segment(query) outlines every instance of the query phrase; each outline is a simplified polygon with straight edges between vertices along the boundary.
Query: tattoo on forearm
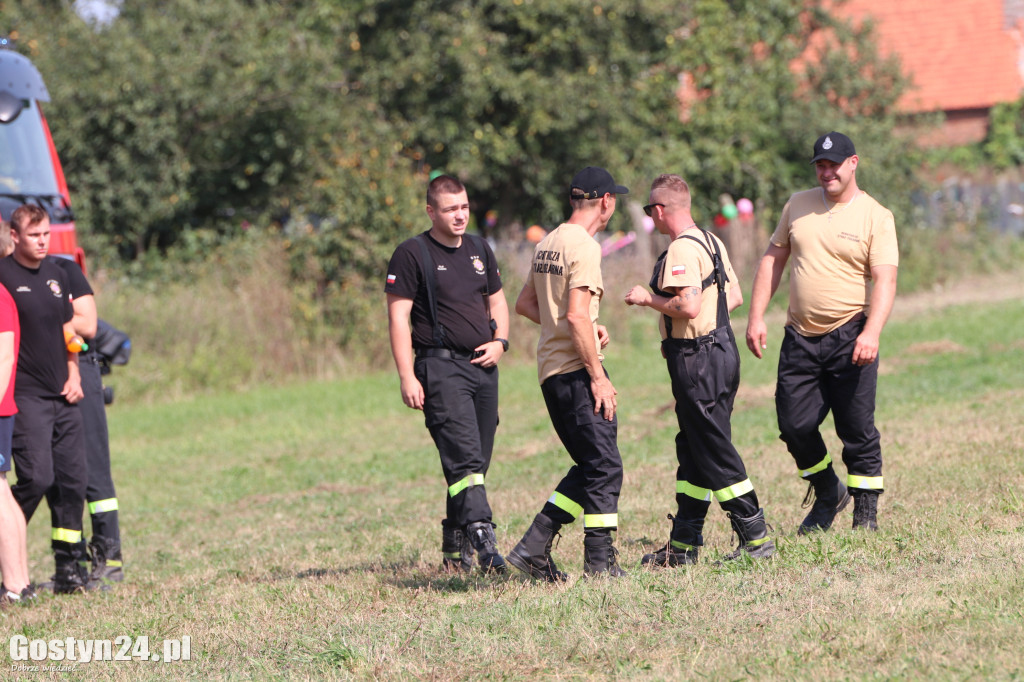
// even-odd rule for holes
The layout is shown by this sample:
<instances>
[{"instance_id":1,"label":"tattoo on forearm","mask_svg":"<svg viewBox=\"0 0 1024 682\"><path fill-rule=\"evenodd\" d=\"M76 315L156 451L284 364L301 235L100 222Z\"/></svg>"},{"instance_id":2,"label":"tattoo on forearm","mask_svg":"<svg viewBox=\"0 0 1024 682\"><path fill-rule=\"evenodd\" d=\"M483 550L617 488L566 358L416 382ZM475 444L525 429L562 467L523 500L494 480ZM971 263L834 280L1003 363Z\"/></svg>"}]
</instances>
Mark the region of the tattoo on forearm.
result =
<instances>
[{"instance_id":1,"label":"tattoo on forearm","mask_svg":"<svg viewBox=\"0 0 1024 682\"><path fill-rule=\"evenodd\" d=\"M686 287L666 303L666 307L674 312L685 313L684 305L691 299L701 294L701 290L696 287Z\"/></svg>"}]
</instances>

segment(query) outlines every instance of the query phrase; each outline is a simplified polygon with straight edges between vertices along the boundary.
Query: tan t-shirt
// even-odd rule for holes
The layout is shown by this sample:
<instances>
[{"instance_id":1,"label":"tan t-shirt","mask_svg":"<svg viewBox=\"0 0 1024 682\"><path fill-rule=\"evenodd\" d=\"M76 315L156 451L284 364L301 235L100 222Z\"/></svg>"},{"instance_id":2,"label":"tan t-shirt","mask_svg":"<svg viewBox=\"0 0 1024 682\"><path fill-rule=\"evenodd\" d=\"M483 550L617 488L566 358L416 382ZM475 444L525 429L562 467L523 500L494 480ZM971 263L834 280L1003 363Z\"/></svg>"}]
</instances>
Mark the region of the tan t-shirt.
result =
<instances>
[{"instance_id":1,"label":"tan t-shirt","mask_svg":"<svg viewBox=\"0 0 1024 682\"><path fill-rule=\"evenodd\" d=\"M590 318L595 326L594 347L599 349L596 328L600 299L603 293L603 283L601 271L601 248L597 241L580 225L565 223L551 232L536 246L531 264L529 280L537 294L541 321L541 332L537 349L538 373L541 384L551 376L578 370L585 366L574 347L567 319L570 289L585 287L591 291Z\"/></svg>"},{"instance_id":2,"label":"tan t-shirt","mask_svg":"<svg viewBox=\"0 0 1024 682\"><path fill-rule=\"evenodd\" d=\"M880 265L898 266L899 256L893 214L864 191L850 202L831 207L831 216L826 206L824 192L821 187L793 194L785 206L771 242L777 246L790 248L792 264L787 325L791 325L803 336L821 336L838 328L861 312L869 314L871 268Z\"/></svg>"},{"instance_id":3,"label":"tan t-shirt","mask_svg":"<svg viewBox=\"0 0 1024 682\"><path fill-rule=\"evenodd\" d=\"M714 268L712 258L703 246L683 236L689 234L705 243L704 235L699 230L688 230L670 243L659 277L659 287L665 291L669 287L694 287L701 288L703 280L713 273ZM719 293L717 284L713 283L702 292L701 309L697 317L690 320L676 318L672 320L672 337L691 339L705 335L717 328L717 310ZM715 235L710 235L713 243L717 243L722 256L725 271L729 281L725 285L727 289L738 281L723 243ZM662 338L667 338L664 315L659 317ZM714 251L714 247L710 243L707 247Z\"/></svg>"}]
</instances>

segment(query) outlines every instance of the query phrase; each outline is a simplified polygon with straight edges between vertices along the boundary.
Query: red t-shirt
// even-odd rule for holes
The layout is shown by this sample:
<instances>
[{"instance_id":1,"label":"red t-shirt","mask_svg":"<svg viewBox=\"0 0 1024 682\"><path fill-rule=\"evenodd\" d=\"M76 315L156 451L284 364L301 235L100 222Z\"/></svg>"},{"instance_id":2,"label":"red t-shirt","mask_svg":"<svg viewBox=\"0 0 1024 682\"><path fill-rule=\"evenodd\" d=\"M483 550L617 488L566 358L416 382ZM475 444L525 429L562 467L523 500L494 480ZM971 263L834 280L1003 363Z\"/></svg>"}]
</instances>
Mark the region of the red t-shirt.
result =
<instances>
[{"instance_id":1,"label":"red t-shirt","mask_svg":"<svg viewBox=\"0 0 1024 682\"><path fill-rule=\"evenodd\" d=\"M9 382L5 393L0 400L0 417L12 416L18 412L14 398L14 390L17 362L20 343L20 325L16 306L11 296L5 287L0 286L0 332L14 332L14 362Z\"/></svg>"}]
</instances>

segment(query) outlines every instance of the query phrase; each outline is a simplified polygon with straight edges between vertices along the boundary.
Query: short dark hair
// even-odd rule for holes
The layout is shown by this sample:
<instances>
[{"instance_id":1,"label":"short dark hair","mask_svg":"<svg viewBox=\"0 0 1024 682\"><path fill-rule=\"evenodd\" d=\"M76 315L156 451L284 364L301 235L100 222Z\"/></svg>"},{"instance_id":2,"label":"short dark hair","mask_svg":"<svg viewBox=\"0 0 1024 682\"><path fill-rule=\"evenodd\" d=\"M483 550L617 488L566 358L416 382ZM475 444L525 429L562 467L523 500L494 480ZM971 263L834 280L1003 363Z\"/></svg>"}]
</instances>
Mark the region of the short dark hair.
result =
<instances>
[{"instance_id":1,"label":"short dark hair","mask_svg":"<svg viewBox=\"0 0 1024 682\"><path fill-rule=\"evenodd\" d=\"M466 191L464 184L455 177L448 175L440 175L428 183L427 196L427 203L432 206L437 206L437 197L441 194L457 194Z\"/></svg>"},{"instance_id":2,"label":"short dark hair","mask_svg":"<svg viewBox=\"0 0 1024 682\"><path fill-rule=\"evenodd\" d=\"M18 207L13 213L10 221L12 228L16 230L19 234L26 228L34 226L38 224L48 217L48 213L40 206L33 204L25 204Z\"/></svg>"}]
</instances>

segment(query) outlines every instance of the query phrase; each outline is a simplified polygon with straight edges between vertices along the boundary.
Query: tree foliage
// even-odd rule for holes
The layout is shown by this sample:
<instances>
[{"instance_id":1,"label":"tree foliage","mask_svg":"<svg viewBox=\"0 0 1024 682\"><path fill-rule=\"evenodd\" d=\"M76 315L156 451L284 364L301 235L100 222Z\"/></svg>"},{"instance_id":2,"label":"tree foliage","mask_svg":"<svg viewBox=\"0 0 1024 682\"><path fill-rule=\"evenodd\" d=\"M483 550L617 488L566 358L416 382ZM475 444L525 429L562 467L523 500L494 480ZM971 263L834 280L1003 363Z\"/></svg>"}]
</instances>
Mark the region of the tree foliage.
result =
<instances>
[{"instance_id":1,"label":"tree foliage","mask_svg":"<svg viewBox=\"0 0 1024 682\"><path fill-rule=\"evenodd\" d=\"M838 128L854 138L861 156L862 185L898 212L907 204L912 149L896 136L893 108L903 86L895 62L878 57L869 25L854 27L835 20L816 0L622 0L613 4L588 0L243 0L123 0L119 16L107 26L91 26L73 13L68 2L29 1L3 4L5 20L16 24L54 99L47 111L85 233L115 245L125 258L175 243L192 230L231 235L249 223L283 230L297 277L310 281L321 304L372 287L395 243L425 227L423 190L429 171L442 169L466 181L478 220L490 208L499 211L499 232L514 223L554 225L565 216L567 180L583 165L604 165L642 201L653 176L678 171L692 183L699 219L708 222L722 192L753 198L764 210L780 208L788 193L814 182L807 162L812 141L823 132Z\"/></svg>"}]
</instances>

